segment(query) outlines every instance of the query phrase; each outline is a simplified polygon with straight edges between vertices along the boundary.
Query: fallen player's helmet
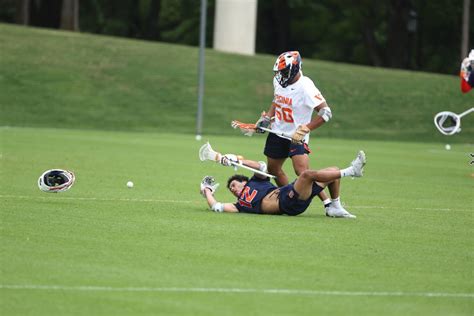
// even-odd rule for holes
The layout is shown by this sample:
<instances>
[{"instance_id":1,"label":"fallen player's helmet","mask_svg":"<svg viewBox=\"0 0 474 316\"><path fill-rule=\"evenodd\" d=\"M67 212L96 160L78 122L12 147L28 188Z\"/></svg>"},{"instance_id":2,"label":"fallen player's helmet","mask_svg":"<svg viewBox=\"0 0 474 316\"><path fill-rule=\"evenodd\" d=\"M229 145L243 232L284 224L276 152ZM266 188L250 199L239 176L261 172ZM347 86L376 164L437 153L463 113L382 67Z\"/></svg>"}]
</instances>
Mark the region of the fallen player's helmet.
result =
<instances>
[{"instance_id":1,"label":"fallen player's helmet","mask_svg":"<svg viewBox=\"0 0 474 316\"><path fill-rule=\"evenodd\" d=\"M301 68L302 62L301 57L298 51L290 51L281 54L277 59L274 65L273 69L275 77L279 84L283 87L287 87L290 83L298 74Z\"/></svg>"},{"instance_id":2,"label":"fallen player's helmet","mask_svg":"<svg viewBox=\"0 0 474 316\"><path fill-rule=\"evenodd\" d=\"M67 170L57 169L46 170L39 178L38 181L38 185L39 189L45 192L62 192L67 190L73 185L75 180L75 176L73 172Z\"/></svg>"}]
</instances>

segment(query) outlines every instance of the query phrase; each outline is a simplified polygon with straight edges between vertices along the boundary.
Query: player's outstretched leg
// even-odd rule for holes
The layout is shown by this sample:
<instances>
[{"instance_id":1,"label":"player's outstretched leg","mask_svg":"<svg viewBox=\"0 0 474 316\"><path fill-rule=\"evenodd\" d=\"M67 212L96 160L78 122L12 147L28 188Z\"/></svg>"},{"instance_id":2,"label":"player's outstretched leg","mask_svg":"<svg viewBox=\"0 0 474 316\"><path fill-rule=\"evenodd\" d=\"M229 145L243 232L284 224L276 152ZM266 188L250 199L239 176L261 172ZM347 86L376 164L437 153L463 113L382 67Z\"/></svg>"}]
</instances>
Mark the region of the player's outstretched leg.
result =
<instances>
[{"instance_id":1,"label":"player's outstretched leg","mask_svg":"<svg viewBox=\"0 0 474 316\"><path fill-rule=\"evenodd\" d=\"M363 174L363 167L365 166L366 162L366 156L364 152L363 150L359 151L356 158L352 161L351 166L353 167L354 171L354 177L361 177Z\"/></svg>"},{"instance_id":2,"label":"player's outstretched leg","mask_svg":"<svg viewBox=\"0 0 474 316\"><path fill-rule=\"evenodd\" d=\"M331 203L326 209L326 216L332 217L347 218L356 218L356 216L348 212L342 205L340 201L339 194L339 181L337 181L328 186L331 193L332 198ZM341 170L341 177L347 176L356 177L361 177L363 174L363 168L366 163L366 156L363 151L359 151L355 159L351 162L351 166L345 169Z\"/></svg>"},{"instance_id":3,"label":"player's outstretched leg","mask_svg":"<svg viewBox=\"0 0 474 316\"><path fill-rule=\"evenodd\" d=\"M351 166L347 168L343 169L341 169L341 177L348 177L346 176L355 177L362 177L363 175L363 169L366 163L366 156L363 150L359 151L355 159L351 162Z\"/></svg>"}]
</instances>

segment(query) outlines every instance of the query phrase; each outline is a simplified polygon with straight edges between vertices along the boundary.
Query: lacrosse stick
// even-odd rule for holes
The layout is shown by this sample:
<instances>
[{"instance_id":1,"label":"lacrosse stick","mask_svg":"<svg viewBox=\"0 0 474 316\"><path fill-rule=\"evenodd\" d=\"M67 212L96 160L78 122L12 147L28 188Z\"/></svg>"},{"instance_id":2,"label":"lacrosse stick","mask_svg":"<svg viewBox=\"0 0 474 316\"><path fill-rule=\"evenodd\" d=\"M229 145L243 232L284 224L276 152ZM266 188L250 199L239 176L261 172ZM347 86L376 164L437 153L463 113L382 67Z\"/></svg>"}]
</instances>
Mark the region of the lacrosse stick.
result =
<instances>
[{"instance_id":1,"label":"lacrosse stick","mask_svg":"<svg viewBox=\"0 0 474 316\"><path fill-rule=\"evenodd\" d=\"M239 128L244 134L246 136L252 136L256 131L256 124L250 123L243 123L239 121L235 120L234 120L231 122L231 126L235 129Z\"/></svg>"},{"instance_id":2,"label":"lacrosse stick","mask_svg":"<svg viewBox=\"0 0 474 316\"><path fill-rule=\"evenodd\" d=\"M258 128L264 131L268 131L266 132L272 133L286 139L291 140L292 140L292 138L289 134L282 132L278 132L268 128L262 127L260 127Z\"/></svg>"},{"instance_id":3,"label":"lacrosse stick","mask_svg":"<svg viewBox=\"0 0 474 316\"><path fill-rule=\"evenodd\" d=\"M437 128L442 134L447 135L452 135L456 133L461 131L461 118L466 115L474 111L474 107L460 114L458 114L448 111L439 112L434 118L434 123ZM451 125L444 124L446 123Z\"/></svg>"},{"instance_id":4,"label":"lacrosse stick","mask_svg":"<svg viewBox=\"0 0 474 316\"><path fill-rule=\"evenodd\" d=\"M256 130L257 129L256 124L250 124L242 123L238 121L235 120L231 122L231 126L235 129L240 128L240 129L251 130ZM278 132L268 128L263 127L259 127L258 129L271 133L275 134L283 138L290 140L292 140L292 139L291 135L282 132Z\"/></svg>"},{"instance_id":5,"label":"lacrosse stick","mask_svg":"<svg viewBox=\"0 0 474 316\"><path fill-rule=\"evenodd\" d=\"M209 160L212 161L219 163L222 155L212 149L212 148L208 141L207 143L202 146L199 150L199 157L201 161ZM231 165L235 167L238 167L249 170L253 172L267 177L274 178L276 177L274 176L264 172L257 169L252 168L242 164L243 163L235 163L237 162L230 161Z\"/></svg>"}]
</instances>

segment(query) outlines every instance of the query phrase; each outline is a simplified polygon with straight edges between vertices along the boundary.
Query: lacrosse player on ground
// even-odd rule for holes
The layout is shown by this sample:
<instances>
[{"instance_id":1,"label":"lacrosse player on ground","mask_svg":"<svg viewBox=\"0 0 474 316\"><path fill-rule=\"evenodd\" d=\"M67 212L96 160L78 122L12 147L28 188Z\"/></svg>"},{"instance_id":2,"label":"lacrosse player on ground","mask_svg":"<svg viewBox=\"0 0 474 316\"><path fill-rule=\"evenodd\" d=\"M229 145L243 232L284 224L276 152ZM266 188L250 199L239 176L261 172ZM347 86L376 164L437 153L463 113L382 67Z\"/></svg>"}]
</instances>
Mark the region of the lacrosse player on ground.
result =
<instances>
[{"instance_id":1,"label":"lacrosse player on ground","mask_svg":"<svg viewBox=\"0 0 474 316\"><path fill-rule=\"evenodd\" d=\"M200 188L201 194L205 197L210 208L216 212L248 213L282 215L298 215L304 212L309 206L314 196L318 195L327 185L333 201L327 210L326 215L332 217L356 218L342 207L339 196L340 188L340 177L361 177L366 160L365 153L361 150L348 168L342 169L331 167L320 170L304 170L293 183L283 186L277 187L270 182L270 178L256 172L251 178L241 175L234 175L228 179L227 187L234 196L238 199L236 203L221 203L215 199L214 194L219 184L214 182L214 178L207 176L202 180ZM221 155L217 152L215 161L225 166L243 165L261 171L266 172L266 163L247 160L232 154Z\"/></svg>"},{"instance_id":2,"label":"lacrosse player on ground","mask_svg":"<svg viewBox=\"0 0 474 316\"><path fill-rule=\"evenodd\" d=\"M249 136L254 132L265 133L261 128L270 128L274 131L289 136L290 140L272 133L268 134L265 146L264 153L267 158L268 172L276 176L276 182L280 187L288 184L288 178L282 168L287 158L291 158L294 170L297 176L301 175L304 171L309 169L309 159L308 155L311 151L308 146L310 131L317 129L332 118L332 113L324 98L311 79L303 75L301 69L302 61L298 51L290 51L280 54L273 67L274 75L273 83L274 89L274 99L267 113L263 112L256 124L246 124L236 121L232 122L233 128L240 128L243 133ZM332 202L322 190L319 196L325 207L326 211ZM313 116L315 110L318 115Z\"/></svg>"}]
</instances>

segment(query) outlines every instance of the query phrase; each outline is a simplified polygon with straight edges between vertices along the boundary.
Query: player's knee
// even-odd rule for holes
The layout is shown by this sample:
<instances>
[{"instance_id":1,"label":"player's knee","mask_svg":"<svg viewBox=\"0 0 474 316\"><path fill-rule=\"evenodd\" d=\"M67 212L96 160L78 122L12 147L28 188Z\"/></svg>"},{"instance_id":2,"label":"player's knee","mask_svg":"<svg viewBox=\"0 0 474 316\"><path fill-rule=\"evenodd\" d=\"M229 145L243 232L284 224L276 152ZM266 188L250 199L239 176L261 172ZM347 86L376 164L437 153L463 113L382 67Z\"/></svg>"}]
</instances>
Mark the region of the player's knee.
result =
<instances>
[{"instance_id":1,"label":"player's knee","mask_svg":"<svg viewBox=\"0 0 474 316\"><path fill-rule=\"evenodd\" d=\"M309 180L312 181L314 177L317 172L308 170L304 170L299 174L299 178L301 178L305 180Z\"/></svg>"},{"instance_id":2,"label":"player's knee","mask_svg":"<svg viewBox=\"0 0 474 316\"><path fill-rule=\"evenodd\" d=\"M297 176L299 176L303 174L304 172L308 170L308 169L307 165L296 165L294 169L295 172Z\"/></svg>"},{"instance_id":3,"label":"player's knee","mask_svg":"<svg viewBox=\"0 0 474 316\"><path fill-rule=\"evenodd\" d=\"M276 176L281 175L279 174L284 174L284 173L281 167L273 166L269 164L267 167L268 168L268 172Z\"/></svg>"}]
</instances>

